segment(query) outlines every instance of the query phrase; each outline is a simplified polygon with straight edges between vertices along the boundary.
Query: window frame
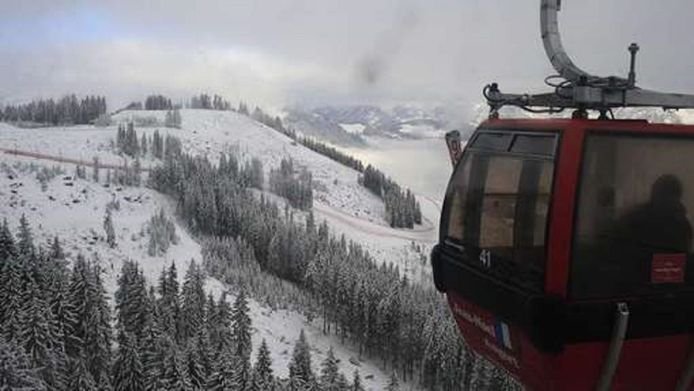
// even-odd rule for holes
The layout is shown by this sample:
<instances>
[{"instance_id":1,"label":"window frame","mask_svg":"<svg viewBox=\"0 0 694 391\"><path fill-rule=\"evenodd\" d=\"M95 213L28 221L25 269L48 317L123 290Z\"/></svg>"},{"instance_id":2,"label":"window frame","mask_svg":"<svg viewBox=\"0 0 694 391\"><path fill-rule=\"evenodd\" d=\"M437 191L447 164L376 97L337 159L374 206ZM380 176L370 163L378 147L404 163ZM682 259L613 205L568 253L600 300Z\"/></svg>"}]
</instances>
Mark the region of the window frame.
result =
<instances>
[{"instance_id":1,"label":"window frame","mask_svg":"<svg viewBox=\"0 0 694 391\"><path fill-rule=\"evenodd\" d=\"M550 191L547 206L547 216L545 220L544 229L543 263L542 268L546 278L547 268L549 261L550 228L552 221L552 213L555 194L555 185L558 172L559 155L562 133L558 128L545 131L517 129L478 129L467 144L460 159L456 165L446 190L447 197L454 183L456 173L458 173L473 155L481 155L489 157L499 157L514 158L523 161L533 160L551 164L552 172L549 187ZM550 154L517 153L511 150L518 136L526 136L549 137L553 139L553 146ZM443 204L439 234L441 243L456 249L462 254L466 254L467 245L460 240L449 236L448 229L450 221L452 202L450 198ZM473 145L480 135L489 133L496 134L511 134L510 140L506 146L505 150L495 150L484 148L477 148ZM490 273L474 261L466 262L461 259L459 262L464 262L466 266L472 266L493 278L499 277ZM546 285L543 279L541 288L532 291L542 293L546 292ZM516 245L514 235L514 243L512 247L515 251ZM509 285L510 281L499 279ZM514 217L514 231L516 222ZM526 288L527 292L532 290Z\"/></svg>"},{"instance_id":2,"label":"window frame","mask_svg":"<svg viewBox=\"0 0 694 391\"><path fill-rule=\"evenodd\" d=\"M679 292L687 292L694 293L694 285L688 288L686 286L679 289L664 290L645 293L616 293L608 295L577 295L573 290L575 277L574 269L575 253L579 221L579 211L581 204L581 193L585 180L585 172L588 153L588 144L591 137L609 137L643 139L676 140L688 140L694 143L694 134L687 132L671 132L666 129L668 125L664 125L662 131L659 125L664 124L651 124L647 122L648 128L635 130L603 127L585 128L583 144L581 148L578 178L576 182L571 228L571 239L569 245L569 264L566 289L568 299L575 301L585 301L589 302L611 300L617 298L638 298L642 299L660 296L670 296ZM694 230L694 221L691 226ZM694 251L690 255L694 256Z\"/></svg>"}]
</instances>

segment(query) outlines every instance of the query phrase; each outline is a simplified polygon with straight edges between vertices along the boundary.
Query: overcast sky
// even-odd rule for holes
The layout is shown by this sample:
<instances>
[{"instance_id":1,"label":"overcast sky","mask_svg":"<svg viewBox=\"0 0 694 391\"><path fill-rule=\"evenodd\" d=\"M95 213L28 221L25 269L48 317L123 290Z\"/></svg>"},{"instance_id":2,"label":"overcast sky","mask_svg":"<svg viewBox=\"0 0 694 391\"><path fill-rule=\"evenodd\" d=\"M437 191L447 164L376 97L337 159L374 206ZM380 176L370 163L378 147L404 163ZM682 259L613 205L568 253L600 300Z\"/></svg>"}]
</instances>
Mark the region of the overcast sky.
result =
<instances>
[{"instance_id":1,"label":"overcast sky","mask_svg":"<svg viewBox=\"0 0 694 391\"><path fill-rule=\"evenodd\" d=\"M234 102L241 98L249 102L277 108L287 104L376 103L387 104L403 102L467 106L481 100L480 90L486 82L497 80L509 91L541 91L543 77L551 73L539 36L539 0L258 0L62 1L0 1L0 102L62 95L66 92L105 94L112 106L131 100L140 100L149 92L162 92L178 99L203 90L224 95ZM694 93L694 44L692 24L694 4L691 0L564 0L560 19L565 45L577 64L593 73L626 75L628 60L626 48L634 40L642 46L637 76L644 87Z\"/></svg>"}]
</instances>

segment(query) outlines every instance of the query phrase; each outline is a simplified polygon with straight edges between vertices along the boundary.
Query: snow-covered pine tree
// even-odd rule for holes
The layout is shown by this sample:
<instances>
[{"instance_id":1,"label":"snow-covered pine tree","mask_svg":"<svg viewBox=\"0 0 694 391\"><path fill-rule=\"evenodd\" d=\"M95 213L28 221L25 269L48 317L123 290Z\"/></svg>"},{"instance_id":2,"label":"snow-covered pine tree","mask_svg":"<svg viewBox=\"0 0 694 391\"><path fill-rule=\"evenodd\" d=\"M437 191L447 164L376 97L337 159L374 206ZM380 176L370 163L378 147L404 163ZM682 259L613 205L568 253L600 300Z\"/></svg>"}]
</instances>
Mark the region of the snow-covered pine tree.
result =
<instances>
[{"instance_id":1,"label":"snow-covered pine tree","mask_svg":"<svg viewBox=\"0 0 694 391\"><path fill-rule=\"evenodd\" d=\"M187 375L193 390L204 390L207 382L207 374L199 354L199 347L195 345L196 340L191 340L186 346L184 353L184 364Z\"/></svg>"},{"instance_id":2,"label":"snow-covered pine tree","mask_svg":"<svg viewBox=\"0 0 694 391\"><path fill-rule=\"evenodd\" d=\"M272 367L272 363L269 350L265 339L263 339L259 348L255 365L253 368L252 381L250 388L251 391L266 391L264 390L273 391L275 382Z\"/></svg>"},{"instance_id":3,"label":"snow-covered pine tree","mask_svg":"<svg viewBox=\"0 0 694 391\"><path fill-rule=\"evenodd\" d=\"M141 173L142 169L141 162L139 157L138 155L135 159L132 170L133 171L131 185L139 187L141 184Z\"/></svg>"},{"instance_id":4,"label":"snow-covered pine tree","mask_svg":"<svg viewBox=\"0 0 694 391\"><path fill-rule=\"evenodd\" d=\"M172 110L168 110L165 115L165 119L164 123L166 127L172 128L175 127L174 122L173 114Z\"/></svg>"},{"instance_id":5,"label":"snow-covered pine tree","mask_svg":"<svg viewBox=\"0 0 694 391\"><path fill-rule=\"evenodd\" d=\"M233 352L233 335L231 329L232 320L231 315L232 310L227 300L226 291L220 297L216 305L215 304L216 310L214 315L210 320L210 324L211 332L210 337L213 349L216 357L225 349L229 349Z\"/></svg>"},{"instance_id":6,"label":"snow-covered pine tree","mask_svg":"<svg viewBox=\"0 0 694 391\"><path fill-rule=\"evenodd\" d=\"M180 305L179 286L176 267L173 261L171 265L168 269L163 270L159 280L159 284L158 288L160 297L158 304L158 308L160 312L162 331L166 332L176 341L180 340Z\"/></svg>"},{"instance_id":7,"label":"snow-covered pine tree","mask_svg":"<svg viewBox=\"0 0 694 391\"><path fill-rule=\"evenodd\" d=\"M127 130L125 133L125 138L123 146L122 152L127 155L134 158L140 155L140 149L137 134L133 122L127 123Z\"/></svg>"},{"instance_id":8,"label":"snow-covered pine tree","mask_svg":"<svg viewBox=\"0 0 694 391\"><path fill-rule=\"evenodd\" d=\"M249 309L245 291L242 289L238 294L234 303L231 316L232 324L233 346L233 354L239 359L237 375L239 378L238 384L241 390L246 390L249 384L251 370L250 359L252 350L251 335L251 320L249 316Z\"/></svg>"},{"instance_id":9,"label":"snow-covered pine tree","mask_svg":"<svg viewBox=\"0 0 694 391\"><path fill-rule=\"evenodd\" d=\"M112 361L112 353L111 348L113 339L111 325L111 312L102 278L102 271L99 265L96 264L92 266L89 276L91 280L90 286L93 286L92 303L93 307L92 314L92 320L93 324L87 335L85 351L88 359L88 368L97 385L98 390L112 390L110 376Z\"/></svg>"},{"instance_id":10,"label":"snow-covered pine tree","mask_svg":"<svg viewBox=\"0 0 694 391\"><path fill-rule=\"evenodd\" d=\"M69 304L75 311L75 323L71 326L79 344L72 346L66 346L66 351L71 357L76 358L83 355L88 369L94 380L100 389L110 387L110 379L109 375L111 363L111 333L110 310L101 278L101 271L98 266L93 266L79 254L74 264L69 289Z\"/></svg>"},{"instance_id":11,"label":"snow-covered pine tree","mask_svg":"<svg viewBox=\"0 0 694 391\"><path fill-rule=\"evenodd\" d=\"M174 127L179 129L181 128L182 120L180 110L176 108L176 109L173 110L173 123Z\"/></svg>"},{"instance_id":12,"label":"snow-covered pine tree","mask_svg":"<svg viewBox=\"0 0 694 391\"><path fill-rule=\"evenodd\" d=\"M201 378L204 379L206 384L207 380L212 372L213 366L213 353L207 325L203 324L197 331L197 335L190 342L194 351L191 353L195 355L197 363L199 364L202 371Z\"/></svg>"},{"instance_id":13,"label":"snow-covered pine tree","mask_svg":"<svg viewBox=\"0 0 694 391\"><path fill-rule=\"evenodd\" d=\"M17 235L17 246L19 254L29 258L33 256L35 252L35 248L33 239L33 235L29 224L25 214L22 214L19 221L20 225L19 227L19 231Z\"/></svg>"},{"instance_id":14,"label":"snow-covered pine tree","mask_svg":"<svg viewBox=\"0 0 694 391\"><path fill-rule=\"evenodd\" d=\"M3 264L0 270L0 317L1 333L7 341L13 341L17 342L18 334L21 329L19 322L22 312L23 303L22 298L24 290L24 273L20 259L16 256L10 256Z\"/></svg>"},{"instance_id":15,"label":"snow-covered pine tree","mask_svg":"<svg viewBox=\"0 0 694 391\"><path fill-rule=\"evenodd\" d=\"M112 213L110 208L107 208L106 211L103 224L106 236L106 240L109 247L114 248L116 247L116 239L115 232L112 219Z\"/></svg>"},{"instance_id":16,"label":"snow-covered pine tree","mask_svg":"<svg viewBox=\"0 0 694 391\"><path fill-rule=\"evenodd\" d=\"M73 328L75 323L76 315L75 310L71 305L67 282L66 280L61 286L50 290L49 304L56 326L57 335L61 344L61 348L60 355L67 355L66 346L78 346L82 343L76 335Z\"/></svg>"},{"instance_id":17,"label":"snow-covered pine tree","mask_svg":"<svg viewBox=\"0 0 694 391\"><path fill-rule=\"evenodd\" d=\"M9 228L7 220L3 218L3 223L0 229L0 270L5 260L12 256L16 255L17 251L14 238Z\"/></svg>"},{"instance_id":18,"label":"snow-covered pine tree","mask_svg":"<svg viewBox=\"0 0 694 391\"><path fill-rule=\"evenodd\" d=\"M118 127L116 139L116 146L118 150L118 151L122 152L124 148L125 142L125 129L122 124L119 124Z\"/></svg>"},{"instance_id":19,"label":"snow-covered pine tree","mask_svg":"<svg viewBox=\"0 0 694 391\"><path fill-rule=\"evenodd\" d=\"M187 391L192 389L192 387L188 377L182 355L178 347L172 338L165 336L163 360L161 375L161 384L163 388L168 391Z\"/></svg>"},{"instance_id":20,"label":"snow-covered pine tree","mask_svg":"<svg viewBox=\"0 0 694 391\"><path fill-rule=\"evenodd\" d=\"M390 378L389 382L386 388L384 389L387 391L397 391L400 389L399 386L399 382L396 374L395 371L393 371Z\"/></svg>"},{"instance_id":21,"label":"snow-covered pine tree","mask_svg":"<svg viewBox=\"0 0 694 391\"><path fill-rule=\"evenodd\" d=\"M52 242L51 241L50 255L49 255L51 259L56 260L61 260L65 258L65 255L59 240L58 236L55 236Z\"/></svg>"},{"instance_id":22,"label":"snow-covered pine tree","mask_svg":"<svg viewBox=\"0 0 694 391\"><path fill-rule=\"evenodd\" d=\"M10 230L6 218L0 228L0 335L4 333L7 340L12 340L18 327L16 323L21 305L21 293L23 284L22 282L20 264L17 258L17 251L12 234Z\"/></svg>"},{"instance_id":23,"label":"snow-covered pine tree","mask_svg":"<svg viewBox=\"0 0 694 391\"><path fill-rule=\"evenodd\" d=\"M143 367L144 387L145 391L157 391L162 389L161 376L164 363L163 359L164 355L164 349L160 331L155 320L153 319L146 324L143 333L143 339L139 350Z\"/></svg>"},{"instance_id":24,"label":"snow-covered pine tree","mask_svg":"<svg viewBox=\"0 0 694 391\"><path fill-rule=\"evenodd\" d=\"M95 381L86 366L83 358L79 357L69 359L67 385L64 389L78 391L93 391L98 389Z\"/></svg>"},{"instance_id":25,"label":"snow-covered pine tree","mask_svg":"<svg viewBox=\"0 0 694 391\"><path fill-rule=\"evenodd\" d=\"M113 387L114 391L144 391L144 383L145 378L144 371L137 347L135 339L133 335L127 332L121 330L122 335L119 339L119 345L113 368Z\"/></svg>"},{"instance_id":26,"label":"snow-covered pine tree","mask_svg":"<svg viewBox=\"0 0 694 391\"><path fill-rule=\"evenodd\" d=\"M238 382L238 377L239 361L238 357L234 356L231 349L227 347L222 349L219 357L215 362L214 368L209 378L206 386L209 391L243 390Z\"/></svg>"},{"instance_id":27,"label":"snow-covered pine tree","mask_svg":"<svg viewBox=\"0 0 694 391\"><path fill-rule=\"evenodd\" d=\"M310 348L306 340L304 330L302 329L299 337L294 347L292 358L289 365L289 376L292 389L296 390L297 388L301 389L314 383L315 376L311 366L311 359Z\"/></svg>"},{"instance_id":28,"label":"snow-covered pine tree","mask_svg":"<svg viewBox=\"0 0 694 391\"><path fill-rule=\"evenodd\" d=\"M352 391L365 391L364 385L363 384L358 370L355 370L354 372L352 384L349 390Z\"/></svg>"},{"instance_id":29,"label":"snow-covered pine tree","mask_svg":"<svg viewBox=\"0 0 694 391\"><path fill-rule=\"evenodd\" d=\"M151 256L158 256L166 253L170 245L178 243L178 238L176 234L176 227L173 221L168 218L164 209L162 208L151 217L147 228L147 232L149 235L148 254Z\"/></svg>"},{"instance_id":30,"label":"snow-covered pine tree","mask_svg":"<svg viewBox=\"0 0 694 391\"><path fill-rule=\"evenodd\" d=\"M147 155L148 151L147 137L145 133L143 132L141 139L140 146L141 151L141 155L144 157Z\"/></svg>"},{"instance_id":31,"label":"snow-covered pine tree","mask_svg":"<svg viewBox=\"0 0 694 391\"><path fill-rule=\"evenodd\" d=\"M184 342L197 335L199 329L204 327L206 297L204 290L204 277L203 272L194 260L191 260L185 278L181 294L181 324L182 328L181 332Z\"/></svg>"},{"instance_id":32,"label":"snow-covered pine tree","mask_svg":"<svg viewBox=\"0 0 694 391\"><path fill-rule=\"evenodd\" d=\"M37 370L32 367L26 354L22 348L13 342L8 342L0 337L0 389L7 390L24 390L43 391L47 389Z\"/></svg>"},{"instance_id":33,"label":"snow-covered pine tree","mask_svg":"<svg viewBox=\"0 0 694 391\"><path fill-rule=\"evenodd\" d=\"M118 287L115 293L115 305L117 312L117 323L119 328L124 332L133 336L137 345L141 341L145 326L151 316L151 305L149 296L147 292L146 281L137 263L133 261L127 260L123 264L118 281Z\"/></svg>"},{"instance_id":34,"label":"snow-covered pine tree","mask_svg":"<svg viewBox=\"0 0 694 391\"><path fill-rule=\"evenodd\" d=\"M80 356L86 335L85 321L91 316L91 304L89 298L93 289L90 285L88 276L89 272L89 265L83 256L79 254L73 265L68 291L68 296L69 306L73 308L75 313L70 325L69 326L73 331L76 337L75 344L69 344L65 346L67 352L69 356L75 358Z\"/></svg>"},{"instance_id":35,"label":"snow-covered pine tree","mask_svg":"<svg viewBox=\"0 0 694 391\"><path fill-rule=\"evenodd\" d=\"M158 159L162 159L163 157L163 140L157 128L154 133L151 147L153 156Z\"/></svg>"},{"instance_id":36,"label":"snow-covered pine tree","mask_svg":"<svg viewBox=\"0 0 694 391\"><path fill-rule=\"evenodd\" d=\"M18 339L26 352L31 366L37 369L40 376L50 388L61 389L65 388L64 369L66 365L61 339L51 312L38 285L31 279L27 284L22 299L23 305L18 322L19 326L19 332Z\"/></svg>"},{"instance_id":37,"label":"snow-covered pine tree","mask_svg":"<svg viewBox=\"0 0 694 391\"><path fill-rule=\"evenodd\" d=\"M319 384L322 390L329 391L338 391L342 389L339 383L339 370L332 346L328 350L325 360L321 363L321 373L319 379Z\"/></svg>"},{"instance_id":38,"label":"snow-covered pine tree","mask_svg":"<svg viewBox=\"0 0 694 391\"><path fill-rule=\"evenodd\" d=\"M94 158L93 156L93 166L92 179L93 181L98 183L100 179L100 165L99 158L95 156Z\"/></svg>"}]
</instances>

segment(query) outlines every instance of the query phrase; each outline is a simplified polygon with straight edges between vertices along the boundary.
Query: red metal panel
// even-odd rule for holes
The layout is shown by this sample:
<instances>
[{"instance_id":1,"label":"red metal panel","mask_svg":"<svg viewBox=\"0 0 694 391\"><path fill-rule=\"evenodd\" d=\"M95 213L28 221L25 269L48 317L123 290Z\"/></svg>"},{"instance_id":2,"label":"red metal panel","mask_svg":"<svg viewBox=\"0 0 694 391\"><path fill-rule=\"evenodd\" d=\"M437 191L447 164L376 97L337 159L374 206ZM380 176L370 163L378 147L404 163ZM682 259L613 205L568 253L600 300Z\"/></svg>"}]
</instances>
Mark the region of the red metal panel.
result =
<instances>
[{"instance_id":1,"label":"red metal panel","mask_svg":"<svg viewBox=\"0 0 694 391\"><path fill-rule=\"evenodd\" d=\"M567 295L567 282L569 277L573 221L575 205L576 190L578 185L584 136L584 127L587 121L576 120L571 122L567 128L562 132L561 145L555 174L554 189L551 209L546 272L546 292L564 297Z\"/></svg>"},{"instance_id":2,"label":"red metal panel","mask_svg":"<svg viewBox=\"0 0 694 391\"><path fill-rule=\"evenodd\" d=\"M510 325L514 343L511 349L502 346L495 337L493 329L498 320L495 315L463 299L452 292L447 292L448 300L461 333L468 347L495 364L505 369L528 389L535 391L578 391L595 389L602 370L608 347L608 341L592 342L568 345L561 354L544 354L538 351L521 331L514 326ZM673 390L683 370L686 358L694 340L690 335L676 335L657 338L627 339L623 346L618 367L612 382L611 390Z\"/></svg>"}]
</instances>

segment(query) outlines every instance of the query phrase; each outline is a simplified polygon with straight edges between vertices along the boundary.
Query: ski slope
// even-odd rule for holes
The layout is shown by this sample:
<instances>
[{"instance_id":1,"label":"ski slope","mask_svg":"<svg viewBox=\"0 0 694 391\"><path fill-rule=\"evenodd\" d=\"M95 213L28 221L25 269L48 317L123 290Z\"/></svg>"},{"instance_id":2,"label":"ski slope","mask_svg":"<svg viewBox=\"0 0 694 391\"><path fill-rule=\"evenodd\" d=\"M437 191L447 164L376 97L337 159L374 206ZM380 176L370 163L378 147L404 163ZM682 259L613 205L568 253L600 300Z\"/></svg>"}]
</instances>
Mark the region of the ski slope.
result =
<instances>
[{"instance_id":1,"label":"ski slope","mask_svg":"<svg viewBox=\"0 0 694 391\"><path fill-rule=\"evenodd\" d=\"M113 144L117 126L98 128L87 126L21 129L5 124L0 125L0 163L0 219L7 218L12 227L16 229L20 215L25 214L30 221L37 245L46 243L58 235L69 258L74 259L79 253L98 261L105 273L104 282L110 295L115 291L118 274L125 259L139 261L150 284L155 283L163 268L175 261L181 283L191 259L201 262L200 246L178 222L176 228L180 241L163 256L153 258L147 254L148 237L144 233L147 222L159 208L164 208L169 216L174 216L175 207L168 198L146 187L104 187L105 170L101 169L101 183L91 180L92 168L87 168L88 179L74 179L75 163L90 164L93 157L98 157L102 165L120 166L124 159L114 152ZM158 130L164 134L173 134L181 138L186 151L216 159L220 152L233 150L248 158L257 157L262 160L266 171L278 164L283 156L291 156L297 163L311 170L317 183L314 211L318 220L327 220L333 232L360 243L373 254L377 262L393 262L414 281L429 281L428 264L424 256L435 233L431 224L409 230L399 230L388 227L382 219L383 202L358 185L356 172L298 145L275 131L235 113L197 110L184 110L182 129L137 128L138 136ZM357 368L368 389L379 390L386 385L390 374L372 360L359 361L357 352L351 347L340 344L337 337L323 335L318 318L309 323L304 316L296 312L283 310L274 311L251 300L250 305L254 329L253 344L256 350L262 339L266 339L271 350L275 374L287 376L292 349L301 329L305 331L312 348L314 369L318 369L330 346L334 348L342 373L349 379ZM120 202L120 209L112 213L118 246L112 250L106 245L103 224L106 204L113 201ZM61 167L64 172L48 182L44 192L35 176L37 167ZM207 290L218 296L227 288L216 279L207 278ZM145 168L158 163L151 159L142 159ZM14 151L28 152L25 156L15 155ZM418 389L409 383L403 389ZM117 117L124 121L126 113Z\"/></svg>"},{"instance_id":2,"label":"ski slope","mask_svg":"<svg viewBox=\"0 0 694 391\"><path fill-rule=\"evenodd\" d=\"M144 187L106 187L89 179L84 180L73 178L74 165L40 161L26 157L0 154L0 212L0 220L6 218L15 231L22 213L29 219L37 246L47 244L57 235L60 239L68 259L74 260L79 253L99 263L104 271L104 284L111 298L117 287L117 279L124 260L130 259L138 261L149 283L154 285L163 269L175 261L181 285L191 259L201 263L201 247L177 221L176 230L180 242L172 246L165 255L153 257L147 254L148 237L142 232L155 211L164 208L171 217L175 207L167 197ZM350 380L354 370L358 370L368 389L379 390L387 384L389 373L381 370L376 362L371 360L359 361L357 352L350 346L341 345L337 337L322 335L320 319L309 322L300 313L284 310L272 310L251 299L249 305L254 330L252 337L254 349L258 348L262 339L266 340L270 349L275 374L286 377L294 343L303 328L312 348L314 371L318 369L331 345L339 361L341 371ZM106 243L103 222L106 204L113 201L120 202L120 210L113 210L113 221L116 234L117 247L111 250ZM52 167L61 166L66 173L51 180L43 192L34 171L42 166ZM218 298L227 288L216 279L207 278L206 290ZM229 293L228 299L232 304L235 296Z\"/></svg>"}]
</instances>

